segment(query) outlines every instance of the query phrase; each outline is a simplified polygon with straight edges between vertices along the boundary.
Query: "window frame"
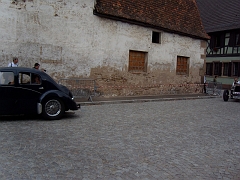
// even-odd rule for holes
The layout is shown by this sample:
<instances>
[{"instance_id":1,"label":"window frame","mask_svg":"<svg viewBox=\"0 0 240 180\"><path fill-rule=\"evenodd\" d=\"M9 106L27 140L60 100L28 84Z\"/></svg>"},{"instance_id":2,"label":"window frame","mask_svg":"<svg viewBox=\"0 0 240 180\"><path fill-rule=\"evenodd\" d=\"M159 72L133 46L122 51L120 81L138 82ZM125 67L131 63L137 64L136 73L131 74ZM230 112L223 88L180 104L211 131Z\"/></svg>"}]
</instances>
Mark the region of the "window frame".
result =
<instances>
[{"instance_id":1,"label":"window frame","mask_svg":"<svg viewBox=\"0 0 240 180\"><path fill-rule=\"evenodd\" d=\"M177 56L176 71L176 75L187 75L188 77L189 73L189 61L190 61L189 57L181 56Z\"/></svg>"},{"instance_id":2,"label":"window frame","mask_svg":"<svg viewBox=\"0 0 240 180\"><path fill-rule=\"evenodd\" d=\"M42 83L42 79L40 75L34 73L28 72L19 72L18 76L19 78L19 84L24 86L25 85L41 85ZM40 83L35 83L34 80L34 78L37 76L39 79Z\"/></svg>"},{"instance_id":3,"label":"window frame","mask_svg":"<svg viewBox=\"0 0 240 180\"><path fill-rule=\"evenodd\" d=\"M221 35L220 34L216 34L215 38L214 39L214 48L220 48L221 44Z\"/></svg>"},{"instance_id":4,"label":"window frame","mask_svg":"<svg viewBox=\"0 0 240 180\"><path fill-rule=\"evenodd\" d=\"M236 39L235 44L236 46L240 46L240 32L237 32L236 35L235 41Z\"/></svg>"},{"instance_id":5,"label":"window frame","mask_svg":"<svg viewBox=\"0 0 240 180\"><path fill-rule=\"evenodd\" d=\"M159 44L161 44L161 32L153 31L152 32L152 43Z\"/></svg>"},{"instance_id":6,"label":"window frame","mask_svg":"<svg viewBox=\"0 0 240 180\"><path fill-rule=\"evenodd\" d=\"M0 83L1 87L3 85L7 86L11 85L15 85L15 75L13 71L1 71L0 74ZM8 78L10 77L11 79ZM6 83L7 82L9 83Z\"/></svg>"},{"instance_id":7,"label":"window frame","mask_svg":"<svg viewBox=\"0 0 240 180\"><path fill-rule=\"evenodd\" d=\"M211 62L207 62L206 65L206 72L205 70L206 74L207 75L212 76L213 74L213 63Z\"/></svg>"},{"instance_id":8,"label":"window frame","mask_svg":"<svg viewBox=\"0 0 240 180\"><path fill-rule=\"evenodd\" d=\"M239 77L240 75L240 60L235 60L237 61L231 61L231 67L232 65L231 70L231 76L235 77ZM237 73L234 73L234 64L237 63Z\"/></svg>"},{"instance_id":9,"label":"window frame","mask_svg":"<svg viewBox=\"0 0 240 180\"><path fill-rule=\"evenodd\" d=\"M216 76L222 76L222 62L218 61L213 61L213 75ZM216 66L216 65L218 65L217 69Z\"/></svg>"},{"instance_id":10,"label":"window frame","mask_svg":"<svg viewBox=\"0 0 240 180\"><path fill-rule=\"evenodd\" d=\"M129 50L129 54L128 67L128 72L135 73L143 73L147 72L147 59L148 53L143 51Z\"/></svg>"},{"instance_id":11,"label":"window frame","mask_svg":"<svg viewBox=\"0 0 240 180\"><path fill-rule=\"evenodd\" d=\"M222 62L222 76L229 77L231 77L231 62ZM224 66L227 65L227 67Z\"/></svg>"}]
</instances>

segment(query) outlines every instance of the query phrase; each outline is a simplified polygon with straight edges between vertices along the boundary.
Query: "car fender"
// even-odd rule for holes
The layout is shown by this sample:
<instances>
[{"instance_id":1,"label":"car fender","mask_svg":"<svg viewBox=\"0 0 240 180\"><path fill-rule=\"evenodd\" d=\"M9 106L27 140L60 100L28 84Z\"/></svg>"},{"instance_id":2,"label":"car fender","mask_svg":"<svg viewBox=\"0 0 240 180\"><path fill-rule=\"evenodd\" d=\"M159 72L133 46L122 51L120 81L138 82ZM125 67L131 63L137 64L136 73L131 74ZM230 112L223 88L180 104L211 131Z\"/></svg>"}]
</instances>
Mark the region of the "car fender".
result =
<instances>
[{"instance_id":1,"label":"car fender","mask_svg":"<svg viewBox=\"0 0 240 180\"><path fill-rule=\"evenodd\" d=\"M55 97L60 98L63 102L65 106L65 109L66 111L70 109L72 110L76 110L78 109L76 104L74 100L73 102L73 98L72 100L71 97L63 92L58 90L52 90L48 91L43 94L42 95L39 100L39 101L42 105L43 100L47 98L50 98Z\"/></svg>"},{"instance_id":2,"label":"car fender","mask_svg":"<svg viewBox=\"0 0 240 180\"><path fill-rule=\"evenodd\" d=\"M40 100L40 104L43 100L44 99L50 97L57 97L62 99L63 98L69 98L67 95L62 92L58 90L52 90L48 91L41 95L39 102Z\"/></svg>"}]
</instances>

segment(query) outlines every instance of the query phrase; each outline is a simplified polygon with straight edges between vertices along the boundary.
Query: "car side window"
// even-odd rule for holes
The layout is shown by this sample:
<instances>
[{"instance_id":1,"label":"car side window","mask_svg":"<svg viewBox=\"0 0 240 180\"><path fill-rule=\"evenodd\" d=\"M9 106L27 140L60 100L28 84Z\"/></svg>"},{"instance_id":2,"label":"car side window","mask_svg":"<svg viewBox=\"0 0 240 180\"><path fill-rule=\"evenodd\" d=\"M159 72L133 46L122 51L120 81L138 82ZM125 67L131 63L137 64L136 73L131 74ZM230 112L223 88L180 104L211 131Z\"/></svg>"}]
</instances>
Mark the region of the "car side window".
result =
<instances>
[{"instance_id":1,"label":"car side window","mask_svg":"<svg viewBox=\"0 0 240 180\"><path fill-rule=\"evenodd\" d=\"M19 73L19 84L30 84L31 82L30 73Z\"/></svg>"},{"instance_id":2,"label":"car side window","mask_svg":"<svg viewBox=\"0 0 240 180\"><path fill-rule=\"evenodd\" d=\"M40 76L36 74L32 74L32 84L41 84L41 80Z\"/></svg>"},{"instance_id":3,"label":"car side window","mask_svg":"<svg viewBox=\"0 0 240 180\"><path fill-rule=\"evenodd\" d=\"M0 72L0 84L3 85L14 85L14 73L12 72Z\"/></svg>"},{"instance_id":4,"label":"car side window","mask_svg":"<svg viewBox=\"0 0 240 180\"><path fill-rule=\"evenodd\" d=\"M21 73L23 72L19 73L19 84L24 84L22 85L26 84L31 85L41 84L41 77L39 75L32 73Z\"/></svg>"}]
</instances>

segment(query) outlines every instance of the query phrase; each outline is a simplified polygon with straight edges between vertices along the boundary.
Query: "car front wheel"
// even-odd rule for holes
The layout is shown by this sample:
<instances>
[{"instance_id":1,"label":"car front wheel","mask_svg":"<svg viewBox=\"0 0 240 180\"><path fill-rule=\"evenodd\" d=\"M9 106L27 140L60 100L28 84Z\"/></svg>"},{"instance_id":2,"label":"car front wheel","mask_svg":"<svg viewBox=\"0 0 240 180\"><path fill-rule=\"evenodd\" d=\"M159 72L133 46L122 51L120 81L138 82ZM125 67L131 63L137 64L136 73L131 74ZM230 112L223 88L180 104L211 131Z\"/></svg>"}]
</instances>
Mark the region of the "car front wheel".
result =
<instances>
[{"instance_id":1,"label":"car front wheel","mask_svg":"<svg viewBox=\"0 0 240 180\"><path fill-rule=\"evenodd\" d=\"M42 114L45 119L54 120L59 119L63 116L65 109L63 102L58 98L50 98L52 99L48 99L43 102L43 110Z\"/></svg>"},{"instance_id":2,"label":"car front wheel","mask_svg":"<svg viewBox=\"0 0 240 180\"><path fill-rule=\"evenodd\" d=\"M229 97L229 91L228 90L224 90L223 95L223 99L224 101L228 101Z\"/></svg>"}]
</instances>

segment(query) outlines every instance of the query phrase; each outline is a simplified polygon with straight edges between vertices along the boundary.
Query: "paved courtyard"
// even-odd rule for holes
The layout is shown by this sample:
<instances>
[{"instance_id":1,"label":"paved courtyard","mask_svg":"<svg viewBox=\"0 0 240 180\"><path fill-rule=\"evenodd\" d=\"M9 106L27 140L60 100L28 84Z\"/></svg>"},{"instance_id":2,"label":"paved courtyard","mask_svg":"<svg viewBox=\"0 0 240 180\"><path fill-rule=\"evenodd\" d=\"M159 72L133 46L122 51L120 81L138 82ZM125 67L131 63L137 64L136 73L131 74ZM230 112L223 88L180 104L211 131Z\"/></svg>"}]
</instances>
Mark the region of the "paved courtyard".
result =
<instances>
[{"instance_id":1,"label":"paved courtyard","mask_svg":"<svg viewBox=\"0 0 240 180\"><path fill-rule=\"evenodd\" d=\"M117 180L138 179L189 180L240 179L240 102L225 102L220 98L205 99L137 103L116 104L85 106L76 113L67 113L63 120L53 121L43 121L38 117L1 117L0 125L0 180L19 179L59 179L65 180L72 179L109 179Z\"/></svg>"}]
</instances>

